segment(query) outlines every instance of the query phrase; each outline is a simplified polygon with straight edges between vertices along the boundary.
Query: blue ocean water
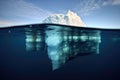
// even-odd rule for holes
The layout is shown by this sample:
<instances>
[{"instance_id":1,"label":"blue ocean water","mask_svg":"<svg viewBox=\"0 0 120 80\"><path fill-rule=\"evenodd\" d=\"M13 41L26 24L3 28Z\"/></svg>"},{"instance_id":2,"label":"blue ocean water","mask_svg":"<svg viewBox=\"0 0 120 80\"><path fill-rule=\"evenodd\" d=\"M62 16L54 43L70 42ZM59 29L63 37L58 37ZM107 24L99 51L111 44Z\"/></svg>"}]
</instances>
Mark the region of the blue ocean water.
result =
<instances>
[{"instance_id":1,"label":"blue ocean water","mask_svg":"<svg viewBox=\"0 0 120 80\"><path fill-rule=\"evenodd\" d=\"M6 28L1 28L0 31L0 80L113 80L120 79L120 30L118 29L107 29L87 28L79 27L62 25L52 24L32 24L34 25L17 26Z\"/></svg>"}]
</instances>

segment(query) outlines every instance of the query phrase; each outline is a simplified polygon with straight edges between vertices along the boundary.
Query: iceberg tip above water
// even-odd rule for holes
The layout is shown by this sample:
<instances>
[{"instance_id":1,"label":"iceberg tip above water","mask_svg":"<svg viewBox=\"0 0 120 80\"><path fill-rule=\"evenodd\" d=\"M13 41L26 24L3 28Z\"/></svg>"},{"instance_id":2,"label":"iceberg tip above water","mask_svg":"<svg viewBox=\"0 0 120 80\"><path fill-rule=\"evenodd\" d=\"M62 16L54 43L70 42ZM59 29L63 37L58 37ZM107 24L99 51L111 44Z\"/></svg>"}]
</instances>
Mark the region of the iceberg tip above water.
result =
<instances>
[{"instance_id":1,"label":"iceberg tip above water","mask_svg":"<svg viewBox=\"0 0 120 80\"><path fill-rule=\"evenodd\" d=\"M50 23L59 24L68 25L77 26L81 26L85 27L86 25L85 24L79 16L75 13L69 10L68 11L66 14L55 14L48 16L45 20L44 18L43 23Z\"/></svg>"}]
</instances>

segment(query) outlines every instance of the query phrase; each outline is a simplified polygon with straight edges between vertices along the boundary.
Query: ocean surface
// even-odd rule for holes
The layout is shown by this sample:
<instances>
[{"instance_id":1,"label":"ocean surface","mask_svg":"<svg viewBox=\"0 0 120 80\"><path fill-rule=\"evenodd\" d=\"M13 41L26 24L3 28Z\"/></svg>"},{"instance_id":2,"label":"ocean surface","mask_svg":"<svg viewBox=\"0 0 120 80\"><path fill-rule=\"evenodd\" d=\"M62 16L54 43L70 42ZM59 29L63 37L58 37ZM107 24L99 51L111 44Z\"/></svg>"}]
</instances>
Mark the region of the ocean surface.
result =
<instances>
[{"instance_id":1,"label":"ocean surface","mask_svg":"<svg viewBox=\"0 0 120 80\"><path fill-rule=\"evenodd\" d=\"M63 25L51 24L30 24L32 25L12 26L14 27L2 28L0 30L0 80L120 80L120 29L110 29L88 28L72 26Z\"/></svg>"}]
</instances>

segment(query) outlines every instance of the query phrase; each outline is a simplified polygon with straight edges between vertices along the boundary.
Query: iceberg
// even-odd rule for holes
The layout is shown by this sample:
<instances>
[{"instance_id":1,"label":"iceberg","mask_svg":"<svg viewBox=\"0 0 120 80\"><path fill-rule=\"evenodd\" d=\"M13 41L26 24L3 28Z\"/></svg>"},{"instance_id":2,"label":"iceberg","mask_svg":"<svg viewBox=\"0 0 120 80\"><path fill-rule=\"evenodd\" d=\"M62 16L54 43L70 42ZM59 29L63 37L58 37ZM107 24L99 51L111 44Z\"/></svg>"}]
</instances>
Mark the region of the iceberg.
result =
<instances>
[{"instance_id":1,"label":"iceberg","mask_svg":"<svg viewBox=\"0 0 120 80\"><path fill-rule=\"evenodd\" d=\"M53 14L49 16L45 19L44 18L43 23L49 23L60 24L67 25L78 26L85 27L86 25L79 16L75 13L69 10L68 11L66 14Z\"/></svg>"}]
</instances>

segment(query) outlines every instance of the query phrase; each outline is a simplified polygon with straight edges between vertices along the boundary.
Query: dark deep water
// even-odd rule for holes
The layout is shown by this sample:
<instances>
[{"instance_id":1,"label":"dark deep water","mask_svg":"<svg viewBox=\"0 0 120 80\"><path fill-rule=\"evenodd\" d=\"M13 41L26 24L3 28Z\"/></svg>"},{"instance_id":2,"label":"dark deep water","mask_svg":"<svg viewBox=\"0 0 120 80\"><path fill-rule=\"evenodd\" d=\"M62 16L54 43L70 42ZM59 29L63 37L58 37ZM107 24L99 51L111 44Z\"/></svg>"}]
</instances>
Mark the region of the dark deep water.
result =
<instances>
[{"instance_id":1,"label":"dark deep water","mask_svg":"<svg viewBox=\"0 0 120 80\"><path fill-rule=\"evenodd\" d=\"M0 29L0 80L120 80L120 30L112 30L98 29L84 28L70 27L61 25L43 24L34 24L36 25L16 26L18 27L6 28Z\"/></svg>"}]
</instances>

